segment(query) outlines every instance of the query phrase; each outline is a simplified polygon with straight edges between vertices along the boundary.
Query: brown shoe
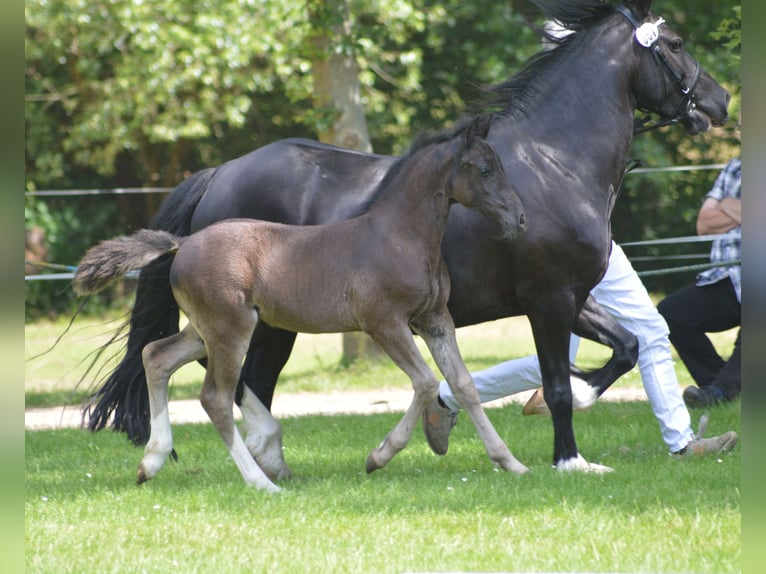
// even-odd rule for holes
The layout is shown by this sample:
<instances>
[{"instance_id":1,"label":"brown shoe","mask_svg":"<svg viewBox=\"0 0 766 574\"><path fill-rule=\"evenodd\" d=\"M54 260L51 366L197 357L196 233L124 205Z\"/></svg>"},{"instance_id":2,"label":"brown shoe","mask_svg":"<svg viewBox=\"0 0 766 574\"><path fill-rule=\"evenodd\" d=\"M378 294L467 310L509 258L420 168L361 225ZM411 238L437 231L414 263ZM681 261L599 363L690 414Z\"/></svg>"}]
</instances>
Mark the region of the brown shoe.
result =
<instances>
[{"instance_id":1,"label":"brown shoe","mask_svg":"<svg viewBox=\"0 0 766 574\"><path fill-rule=\"evenodd\" d=\"M738 441L738 434L733 431L729 431L719 436L707 438L696 438L689 442L685 448L673 454L685 457L722 453L727 452L734 448Z\"/></svg>"},{"instance_id":2,"label":"brown shoe","mask_svg":"<svg viewBox=\"0 0 766 574\"><path fill-rule=\"evenodd\" d=\"M708 415L704 415L700 417L698 431L692 440L682 449L671 454L684 457L693 456L698 456L710 454L724 453L734 448L738 441L738 436L736 432L730 431L718 436L705 439L703 436L706 430L709 419Z\"/></svg>"},{"instance_id":3,"label":"brown shoe","mask_svg":"<svg viewBox=\"0 0 766 574\"><path fill-rule=\"evenodd\" d=\"M539 387L530 398L524 406L522 410L522 414L527 416L532 415L550 416L551 414L543 395L543 391L542 387Z\"/></svg>"}]
</instances>

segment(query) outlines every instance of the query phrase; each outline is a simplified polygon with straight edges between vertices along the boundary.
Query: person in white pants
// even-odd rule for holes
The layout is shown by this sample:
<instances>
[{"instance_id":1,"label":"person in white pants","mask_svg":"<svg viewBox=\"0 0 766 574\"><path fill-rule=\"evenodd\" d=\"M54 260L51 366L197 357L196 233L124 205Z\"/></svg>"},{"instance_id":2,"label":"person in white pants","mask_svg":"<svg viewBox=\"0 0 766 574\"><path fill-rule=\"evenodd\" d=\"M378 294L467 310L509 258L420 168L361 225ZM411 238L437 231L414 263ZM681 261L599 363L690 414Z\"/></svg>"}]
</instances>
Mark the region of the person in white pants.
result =
<instances>
[{"instance_id":1,"label":"person in white pants","mask_svg":"<svg viewBox=\"0 0 766 574\"><path fill-rule=\"evenodd\" d=\"M690 426L690 416L680 392L671 352L668 327L651 300L643 284L622 250L616 243L612 242L608 268L600 283L591 291L591 295L625 328L635 335L639 342L638 365L643 385L653 412L659 423L662 436L672 454L691 455L728 451L736 445L739 436L733 431L706 439L695 435ZM511 360L472 374L482 403L543 386L537 357L531 355L522 358ZM461 406L452 393L446 381L442 380L439 387L439 395L429 406L424 415L424 430L430 446L438 454L446 454L449 436ZM584 381L573 379L573 408L586 408L594 402L594 394ZM570 344L570 362L574 362L580 338L573 334Z\"/></svg>"}]
</instances>

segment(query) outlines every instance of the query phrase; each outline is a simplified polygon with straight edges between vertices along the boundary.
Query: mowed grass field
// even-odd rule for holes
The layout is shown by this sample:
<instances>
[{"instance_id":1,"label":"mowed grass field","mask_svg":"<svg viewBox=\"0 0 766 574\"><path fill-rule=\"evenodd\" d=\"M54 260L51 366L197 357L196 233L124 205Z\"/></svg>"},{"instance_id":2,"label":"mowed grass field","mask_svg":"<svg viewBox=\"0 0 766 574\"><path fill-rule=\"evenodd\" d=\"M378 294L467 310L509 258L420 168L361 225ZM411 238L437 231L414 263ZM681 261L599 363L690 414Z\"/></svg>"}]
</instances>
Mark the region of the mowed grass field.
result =
<instances>
[{"instance_id":1,"label":"mowed grass field","mask_svg":"<svg viewBox=\"0 0 766 574\"><path fill-rule=\"evenodd\" d=\"M467 416L461 415L446 456L433 455L418 427L409 446L384 469L367 476L363 467L367 455L396 423L399 414L284 417L285 457L295 476L281 483L283 492L274 496L246 487L211 424L173 426L178 462L169 461L155 479L137 488L134 475L142 453L122 436L108 431L93 434L77 429L26 432L25 555L26 572L414 572L418 571L595 572L736 572L741 570L740 446L727 455L681 460L669 456L647 402L599 403L591 410L573 415L578 446L587 459L614 467L616 472L604 475L563 474L551 469L552 431L550 418L523 417L517 404L487 412L516 457L532 469L526 476L511 475L493 468ZM340 336L301 336L277 392L409 387L404 375L384 361L364 362L340 369ZM101 342L111 327L94 320L77 322L54 351L26 363L27 406L77 401L73 390L83 373L80 361ZM511 319L460 330L460 345L469 367L475 369L534 351L525 319ZM27 325L27 357L46 350L66 325L58 322ZM711 410L708 434L741 429L740 401ZM174 380L174 398L199 392L199 366L188 366ZM595 365L607 356L602 348L584 342L577 360L582 366ZM641 386L636 370L617 382L617 386ZM724 350L731 347L733 332L716 339ZM691 384L683 366L677 364L681 385ZM695 427L699 412L692 412Z\"/></svg>"}]
</instances>

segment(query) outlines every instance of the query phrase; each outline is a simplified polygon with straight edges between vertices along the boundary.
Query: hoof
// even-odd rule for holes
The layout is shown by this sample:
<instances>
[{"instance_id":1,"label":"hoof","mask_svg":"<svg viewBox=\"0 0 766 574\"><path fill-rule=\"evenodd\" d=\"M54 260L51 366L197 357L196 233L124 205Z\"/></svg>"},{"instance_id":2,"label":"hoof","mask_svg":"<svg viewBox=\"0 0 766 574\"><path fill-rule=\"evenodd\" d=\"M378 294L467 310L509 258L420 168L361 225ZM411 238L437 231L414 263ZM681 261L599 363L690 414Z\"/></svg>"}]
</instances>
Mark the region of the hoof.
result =
<instances>
[{"instance_id":1,"label":"hoof","mask_svg":"<svg viewBox=\"0 0 766 574\"><path fill-rule=\"evenodd\" d=\"M603 465L587 462L582 456L578 454L577 458L558 461L555 465L556 469L563 472L582 472L587 473L602 474L614 472L613 468Z\"/></svg>"},{"instance_id":2,"label":"hoof","mask_svg":"<svg viewBox=\"0 0 766 574\"><path fill-rule=\"evenodd\" d=\"M272 482L269 481L264 483L252 483L248 485L260 490L262 490L270 494L277 494L283 492L281 488Z\"/></svg>"},{"instance_id":3,"label":"hoof","mask_svg":"<svg viewBox=\"0 0 766 574\"><path fill-rule=\"evenodd\" d=\"M365 467L367 475L371 473L382 468L383 468L384 464L382 464L376 459L377 449L370 453L367 458Z\"/></svg>"},{"instance_id":4,"label":"hoof","mask_svg":"<svg viewBox=\"0 0 766 574\"><path fill-rule=\"evenodd\" d=\"M521 475L530 472L528 467L518 461L514 461L511 465L503 466L501 467L508 472L510 472Z\"/></svg>"},{"instance_id":5,"label":"hoof","mask_svg":"<svg viewBox=\"0 0 766 574\"><path fill-rule=\"evenodd\" d=\"M142 465L138 467L137 475L136 484L140 486L142 484L146 482L152 478L151 476L148 476L144 470L144 469Z\"/></svg>"}]
</instances>

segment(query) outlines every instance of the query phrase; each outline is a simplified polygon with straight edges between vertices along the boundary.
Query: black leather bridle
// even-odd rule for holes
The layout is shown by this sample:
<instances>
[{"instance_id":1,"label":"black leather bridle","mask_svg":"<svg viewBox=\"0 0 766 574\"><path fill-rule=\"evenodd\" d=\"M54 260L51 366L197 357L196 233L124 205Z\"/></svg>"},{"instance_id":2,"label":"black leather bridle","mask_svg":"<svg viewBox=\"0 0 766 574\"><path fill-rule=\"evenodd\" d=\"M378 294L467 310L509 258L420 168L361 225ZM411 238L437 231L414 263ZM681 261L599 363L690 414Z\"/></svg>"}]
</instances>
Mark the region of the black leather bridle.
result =
<instances>
[{"instance_id":1,"label":"black leather bridle","mask_svg":"<svg viewBox=\"0 0 766 574\"><path fill-rule=\"evenodd\" d=\"M690 114L696 107L694 91L697 85L700 75L700 63L694 59L695 69L690 85L685 83L683 74L678 72L670 63L665 53L657 41L648 46L641 44L649 50L657 64L669 74L682 97L669 116L663 116L661 120L652 122L650 115L637 119L634 126L634 133L640 133L668 125L674 124ZM621 5L614 8L625 17L637 31L642 24L635 17L629 8ZM638 109L649 114L651 111L638 105Z\"/></svg>"}]
</instances>

